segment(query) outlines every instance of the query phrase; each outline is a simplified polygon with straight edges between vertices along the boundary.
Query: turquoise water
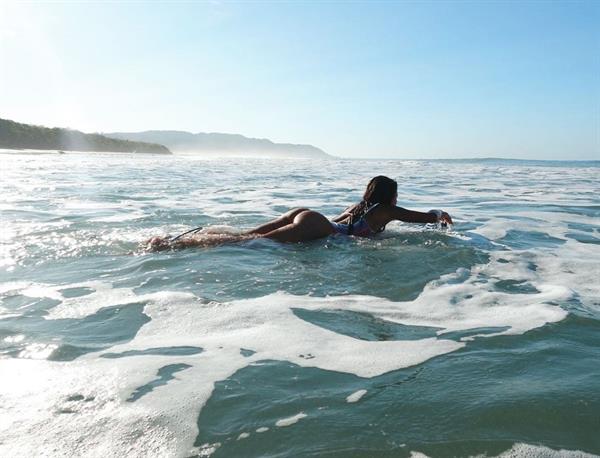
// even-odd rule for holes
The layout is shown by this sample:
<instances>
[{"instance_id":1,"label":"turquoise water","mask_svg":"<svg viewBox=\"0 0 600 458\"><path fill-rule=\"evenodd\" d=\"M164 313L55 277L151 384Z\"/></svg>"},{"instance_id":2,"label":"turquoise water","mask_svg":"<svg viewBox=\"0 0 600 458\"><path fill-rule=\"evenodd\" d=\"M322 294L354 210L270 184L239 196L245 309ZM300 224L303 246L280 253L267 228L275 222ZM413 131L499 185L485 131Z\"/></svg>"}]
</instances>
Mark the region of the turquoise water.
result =
<instances>
[{"instance_id":1,"label":"turquoise water","mask_svg":"<svg viewBox=\"0 0 600 458\"><path fill-rule=\"evenodd\" d=\"M600 163L487 160L453 161L286 161L230 159L206 160L192 156L12 154L2 154L0 287L0 455L183 456L247 457L330 456L585 456L600 453ZM174 252L142 253L137 244L154 235L175 234L197 225L228 231L255 226L293 207L310 207L331 217L359 198L368 178L383 173L399 181L399 205L421 210L444 208L457 223L450 229L395 223L374 239L334 237L309 243L284 245L266 241Z\"/></svg>"}]
</instances>

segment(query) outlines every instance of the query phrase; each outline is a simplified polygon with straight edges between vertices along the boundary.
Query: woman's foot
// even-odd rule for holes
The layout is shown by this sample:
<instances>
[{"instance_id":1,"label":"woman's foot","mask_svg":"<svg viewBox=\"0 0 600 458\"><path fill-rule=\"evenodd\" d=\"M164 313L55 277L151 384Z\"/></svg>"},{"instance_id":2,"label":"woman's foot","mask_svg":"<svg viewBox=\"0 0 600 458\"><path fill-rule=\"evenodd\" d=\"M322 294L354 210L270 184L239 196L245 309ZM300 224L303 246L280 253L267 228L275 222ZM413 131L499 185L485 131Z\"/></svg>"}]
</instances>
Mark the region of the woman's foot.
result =
<instances>
[{"instance_id":1,"label":"woman's foot","mask_svg":"<svg viewBox=\"0 0 600 458\"><path fill-rule=\"evenodd\" d=\"M172 248L172 245L167 237L157 237L152 238L147 241L145 247L146 251L162 251L167 249Z\"/></svg>"}]
</instances>

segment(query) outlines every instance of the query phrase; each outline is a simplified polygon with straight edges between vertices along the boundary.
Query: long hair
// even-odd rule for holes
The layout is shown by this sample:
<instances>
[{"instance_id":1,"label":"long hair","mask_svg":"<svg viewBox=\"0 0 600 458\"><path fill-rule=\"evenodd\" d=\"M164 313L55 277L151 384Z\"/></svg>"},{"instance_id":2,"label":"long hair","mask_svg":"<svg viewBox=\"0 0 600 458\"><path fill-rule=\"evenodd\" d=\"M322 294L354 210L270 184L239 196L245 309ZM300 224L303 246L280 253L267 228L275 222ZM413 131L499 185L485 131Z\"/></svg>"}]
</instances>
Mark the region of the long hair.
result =
<instances>
[{"instance_id":1,"label":"long hair","mask_svg":"<svg viewBox=\"0 0 600 458\"><path fill-rule=\"evenodd\" d=\"M351 210L351 222L361 217L369 208L375 204L391 204L397 192L397 182L394 180L385 176L376 176L370 180L364 193L362 201Z\"/></svg>"}]
</instances>

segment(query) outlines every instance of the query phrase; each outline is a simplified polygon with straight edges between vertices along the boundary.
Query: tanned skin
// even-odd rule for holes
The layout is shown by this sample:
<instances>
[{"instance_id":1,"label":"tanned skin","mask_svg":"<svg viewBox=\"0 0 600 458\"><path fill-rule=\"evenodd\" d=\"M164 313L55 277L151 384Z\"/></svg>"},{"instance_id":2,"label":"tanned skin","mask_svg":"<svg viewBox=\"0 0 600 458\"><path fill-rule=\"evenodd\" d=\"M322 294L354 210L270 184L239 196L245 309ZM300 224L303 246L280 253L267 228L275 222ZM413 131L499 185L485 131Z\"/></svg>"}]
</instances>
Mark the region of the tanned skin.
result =
<instances>
[{"instance_id":1,"label":"tanned skin","mask_svg":"<svg viewBox=\"0 0 600 458\"><path fill-rule=\"evenodd\" d=\"M172 243L167 238L155 237L147 241L147 249L157 251L172 248L199 247L206 247L238 242L258 238L266 238L283 242L297 242L308 241L326 237L335 233L330 221L320 213L304 208L296 208L286 213L280 217L245 233L237 235L225 234L195 234ZM443 211L440 218L434 213L415 211L396 206L397 195L390 204L380 204L364 217L370 228L375 232L390 222L396 220L411 223L432 223L439 222L453 224L451 216ZM355 206L351 206L331 221L339 223L347 223Z\"/></svg>"}]
</instances>

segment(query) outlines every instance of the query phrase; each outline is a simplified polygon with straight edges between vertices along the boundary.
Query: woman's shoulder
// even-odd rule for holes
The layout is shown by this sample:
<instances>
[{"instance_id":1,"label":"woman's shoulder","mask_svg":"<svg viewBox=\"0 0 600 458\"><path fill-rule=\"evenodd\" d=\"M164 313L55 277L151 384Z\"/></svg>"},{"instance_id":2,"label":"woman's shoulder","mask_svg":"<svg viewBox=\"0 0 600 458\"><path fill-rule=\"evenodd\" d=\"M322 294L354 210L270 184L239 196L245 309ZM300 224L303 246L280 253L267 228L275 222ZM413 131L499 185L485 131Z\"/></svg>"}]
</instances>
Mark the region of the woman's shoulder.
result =
<instances>
[{"instance_id":1,"label":"woman's shoulder","mask_svg":"<svg viewBox=\"0 0 600 458\"><path fill-rule=\"evenodd\" d=\"M385 203L376 203L369 207L368 210L369 212L373 211L378 213L382 213L386 212L393 211L394 208L397 208L394 205Z\"/></svg>"},{"instance_id":2,"label":"woman's shoulder","mask_svg":"<svg viewBox=\"0 0 600 458\"><path fill-rule=\"evenodd\" d=\"M368 214L372 215L383 225L387 224L387 222L391 221L394 217L396 211L397 211L398 207L394 205L385 203L379 203L373 208L368 211Z\"/></svg>"}]
</instances>

